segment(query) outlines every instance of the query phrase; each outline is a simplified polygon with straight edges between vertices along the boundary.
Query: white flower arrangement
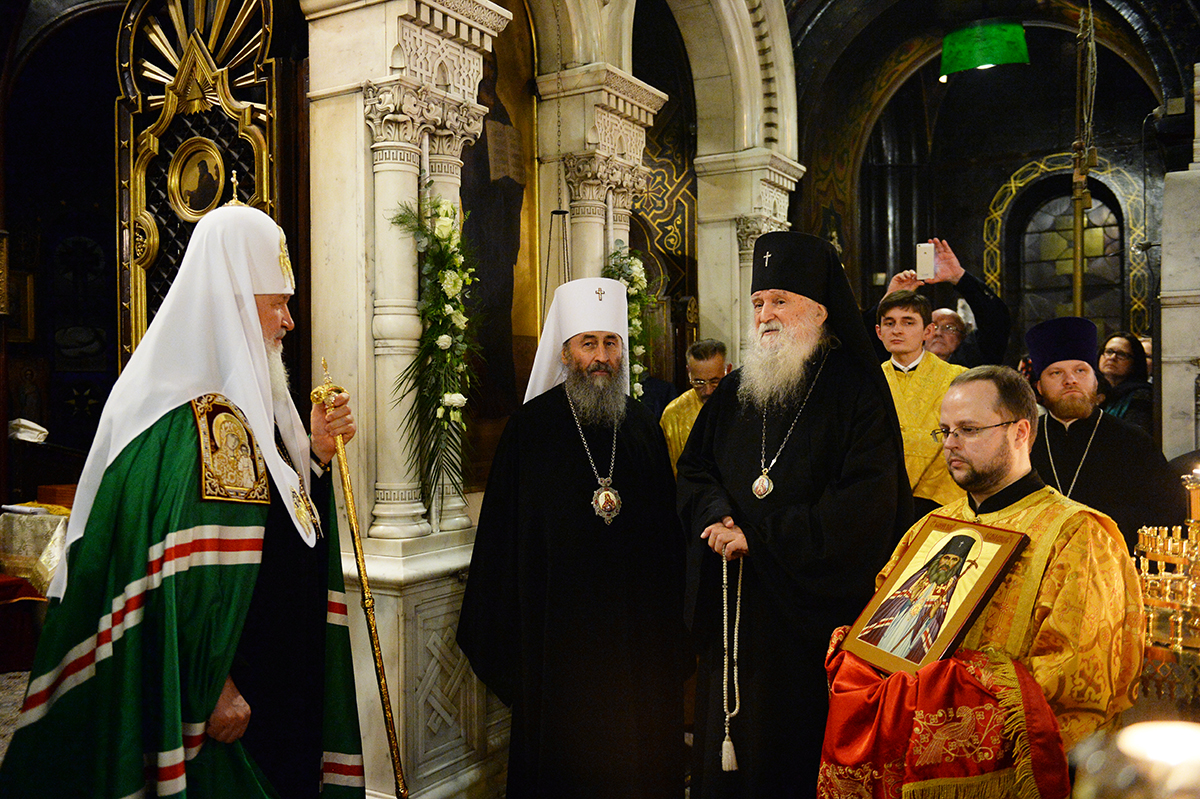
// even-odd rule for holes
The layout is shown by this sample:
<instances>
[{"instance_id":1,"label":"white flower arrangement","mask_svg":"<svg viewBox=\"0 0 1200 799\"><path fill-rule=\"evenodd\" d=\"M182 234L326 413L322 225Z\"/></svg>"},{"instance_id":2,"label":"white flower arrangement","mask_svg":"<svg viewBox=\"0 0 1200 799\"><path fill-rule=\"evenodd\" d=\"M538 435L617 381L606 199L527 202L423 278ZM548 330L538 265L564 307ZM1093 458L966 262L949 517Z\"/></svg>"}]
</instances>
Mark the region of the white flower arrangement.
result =
<instances>
[{"instance_id":1,"label":"white flower arrangement","mask_svg":"<svg viewBox=\"0 0 1200 799\"><path fill-rule=\"evenodd\" d=\"M646 370L643 360L647 351L645 344L646 334L642 320L643 308L655 301L655 292L651 290L640 253L629 249L624 242L618 241L602 272L602 276L618 280L626 287L628 308L628 330L629 334L628 349L630 356L629 370L632 396L639 400L645 392L642 383Z\"/></svg>"},{"instance_id":2,"label":"white flower arrangement","mask_svg":"<svg viewBox=\"0 0 1200 799\"><path fill-rule=\"evenodd\" d=\"M398 378L394 390L395 403L413 393L413 410L405 419L405 430L410 440L410 463L418 471L424 504L432 510L442 485L462 492L465 427L463 409L467 403L467 392L474 378L468 357L477 349L466 306L474 279L474 269L461 237L459 208L437 196L426 196L417 207L403 204L391 221L412 235L418 254L420 273L420 293L418 311L423 327L415 359Z\"/></svg>"}]
</instances>

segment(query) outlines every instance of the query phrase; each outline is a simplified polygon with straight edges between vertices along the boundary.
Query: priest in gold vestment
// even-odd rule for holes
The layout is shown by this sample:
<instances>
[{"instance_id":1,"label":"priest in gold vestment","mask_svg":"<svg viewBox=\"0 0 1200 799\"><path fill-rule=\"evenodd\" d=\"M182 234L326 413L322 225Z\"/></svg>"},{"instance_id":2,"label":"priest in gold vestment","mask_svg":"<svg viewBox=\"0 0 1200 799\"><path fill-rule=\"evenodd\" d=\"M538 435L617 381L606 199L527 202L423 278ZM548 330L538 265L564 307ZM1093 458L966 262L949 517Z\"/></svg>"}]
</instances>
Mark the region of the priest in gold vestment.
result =
<instances>
[{"instance_id":1,"label":"priest in gold vestment","mask_svg":"<svg viewBox=\"0 0 1200 799\"><path fill-rule=\"evenodd\" d=\"M732 371L732 364L727 362L725 343L713 339L702 339L689 346L687 353L687 369L691 390L686 391L666 406L660 419L660 425L666 439L670 461L674 470L700 410L724 377Z\"/></svg>"},{"instance_id":2,"label":"priest in gold vestment","mask_svg":"<svg viewBox=\"0 0 1200 799\"><path fill-rule=\"evenodd\" d=\"M832 652L827 664L832 692L818 795L824 798L961 795L943 790L950 782L977 795L1065 796L1065 753L1094 731L1108 727L1134 702L1143 656L1143 608L1139 579L1117 527L1107 516L1066 498L1044 484L1028 460L1036 426L1036 404L1029 384L1012 369L985 365L954 379L942 404L940 433L950 474L968 495L939 510L938 514L1025 533L1030 538L950 661L935 662L910 675L863 679L863 671L846 652ZM978 690L979 682L993 689L993 706L1002 706L1006 733L988 758L979 756L987 747L982 724L974 722L953 731L956 744L937 732L983 716L984 710L964 715L959 691ZM877 589L897 566L921 527L918 523L904 537L877 579ZM942 706L927 706L928 688L936 679ZM1017 702L1003 698L1005 683L1023 687ZM967 680L1006 672L1010 679ZM941 750L928 752L931 742L942 740ZM1009 738L1021 738L1025 745L1011 746ZM895 709L910 708L907 717Z\"/></svg>"},{"instance_id":3,"label":"priest in gold vestment","mask_svg":"<svg viewBox=\"0 0 1200 799\"><path fill-rule=\"evenodd\" d=\"M942 399L953 378L967 369L962 366L950 364L923 348L934 332L931 303L926 297L912 290L899 290L886 295L878 306L876 332L891 357L881 365L891 392L902 431L906 469L913 494L915 517L919 518L934 509L964 496L964 491L954 482L941 455L941 447L929 433L938 426Z\"/></svg>"}]
</instances>

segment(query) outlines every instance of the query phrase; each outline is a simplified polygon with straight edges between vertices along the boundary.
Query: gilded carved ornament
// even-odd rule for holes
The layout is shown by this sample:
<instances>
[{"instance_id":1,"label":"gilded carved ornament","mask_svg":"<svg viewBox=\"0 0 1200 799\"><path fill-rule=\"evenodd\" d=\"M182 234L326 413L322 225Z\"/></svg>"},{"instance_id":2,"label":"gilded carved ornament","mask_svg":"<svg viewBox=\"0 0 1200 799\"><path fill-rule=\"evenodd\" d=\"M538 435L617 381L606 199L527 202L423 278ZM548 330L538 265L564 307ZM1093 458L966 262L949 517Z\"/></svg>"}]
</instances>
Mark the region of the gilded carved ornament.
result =
<instances>
[{"instance_id":1,"label":"gilded carved ornament","mask_svg":"<svg viewBox=\"0 0 1200 799\"><path fill-rule=\"evenodd\" d=\"M267 55L271 37L272 0L129 0L118 33L117 59L123 96L118 101L118 190L121 213L120 360L126 361L148 326L148 273L171 266L159 263L165 246L177 244L205 212L218 205L228 177L230 142L245 141L249 147L246 169L253 172L252 194L247 202L272 214L275 203L272 169L271 136L274 65ZM147 173L153 170L155 186L147 187Z\"/></svg>"}]
</instances>

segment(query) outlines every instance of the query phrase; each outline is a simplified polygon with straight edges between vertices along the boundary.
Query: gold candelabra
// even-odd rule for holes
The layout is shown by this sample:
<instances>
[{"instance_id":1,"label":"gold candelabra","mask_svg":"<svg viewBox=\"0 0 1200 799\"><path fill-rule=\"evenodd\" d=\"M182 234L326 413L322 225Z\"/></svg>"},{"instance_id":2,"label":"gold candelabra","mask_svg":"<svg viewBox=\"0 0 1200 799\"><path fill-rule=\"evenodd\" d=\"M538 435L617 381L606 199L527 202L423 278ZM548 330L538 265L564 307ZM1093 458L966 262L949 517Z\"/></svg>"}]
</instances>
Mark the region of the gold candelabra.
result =
<instances>
[{"instance_id":1,"label":"gold candelabra","mask_svg":"<svg viewBox=\"0 0 1200 799\"><path fill-rule=\"evenodd\" d=\"M1200 473L1188 473L1180 478L1189 495L1189 511L1186 527L1143 527L1138 532L1138 541L1135 553L1140 570L1146 616L1147 645L1165 646L1178 653L1188 650L1200 650L1200 509Z\"/></svg>"}]
</instances>

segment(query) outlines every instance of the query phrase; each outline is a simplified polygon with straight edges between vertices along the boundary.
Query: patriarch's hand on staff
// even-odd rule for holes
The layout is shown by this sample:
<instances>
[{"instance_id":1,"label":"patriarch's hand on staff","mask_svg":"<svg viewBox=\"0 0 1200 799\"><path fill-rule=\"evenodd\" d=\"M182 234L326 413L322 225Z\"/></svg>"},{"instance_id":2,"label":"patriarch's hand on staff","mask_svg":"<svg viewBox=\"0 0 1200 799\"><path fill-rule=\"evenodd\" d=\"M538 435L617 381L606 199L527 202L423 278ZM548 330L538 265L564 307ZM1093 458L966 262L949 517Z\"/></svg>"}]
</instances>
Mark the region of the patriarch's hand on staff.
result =
<instances>
[{"instance_id":1,"label":"patriarch's hand on staff","mask_svg":"<svg viewBox=\"0 0 1200 799\"><path fill-rule=\"evenodd\" d=\"M215 707L207 721L205 732L211 738L223 743L233 743L243 736L247 728L251 714L250 707L236 687L231 678L227 676L225 683Z\"/></svg>"},{"instance_id":2,"label":"patriarch's hand on staff","mask_svg":"<svg viewBox=\"0 0 1200 799\"><path fill-rule=\"evenodd\" d=\"M748 546L747 541L740 527L736 525L730 516L726 516L720 522L710 525L702 532L700 537L707 540L709 546L716 553L724 556L726 560L733 560L748 554Z\"/></svg>"},{"instance_id":3,"label":"patriarch's hand on staff","mask_svg":"<svg viewBox=\"0 0 1200 799\"><path fill-rule=\"evenodd\" d=\"M322 464L330 462L336 453L336 436L341 435L345 444L355 436L356 428L347 393L340 393L334 396L332 407L328 408L321 404L314 404L310 416L311 448Z\"/></svg>"}]
</instances>

